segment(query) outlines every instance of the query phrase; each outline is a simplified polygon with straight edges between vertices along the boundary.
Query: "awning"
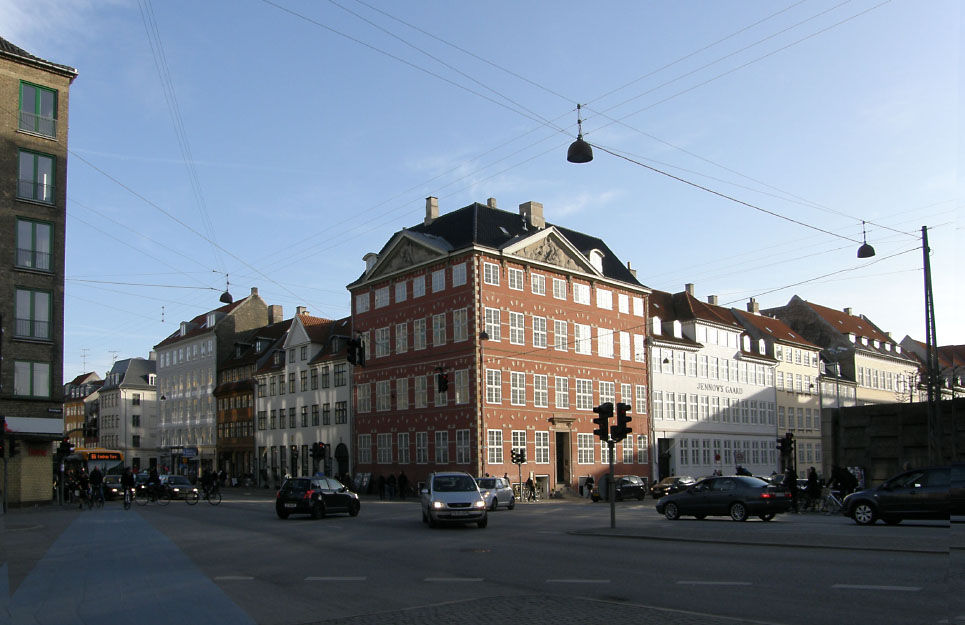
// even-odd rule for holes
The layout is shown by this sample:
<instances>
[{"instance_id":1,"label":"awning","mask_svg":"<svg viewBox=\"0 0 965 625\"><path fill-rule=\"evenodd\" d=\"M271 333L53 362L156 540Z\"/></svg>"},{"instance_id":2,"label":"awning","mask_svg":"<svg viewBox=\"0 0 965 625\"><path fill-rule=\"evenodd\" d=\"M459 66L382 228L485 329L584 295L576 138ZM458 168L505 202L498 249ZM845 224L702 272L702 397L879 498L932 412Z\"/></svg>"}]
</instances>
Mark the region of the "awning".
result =
<instances>
[{"instance_id":1,"label":"awning","mask_svg":"<svg viewBox=\"0 0 965 625\"><path fill-rule=\"evenodd\" d=\"M19 435L25 438L42 438L54 440L64 437L64 417L49 418L27 417L4 417L4 429L7 434Z\"/></svg>"}]
</instances>

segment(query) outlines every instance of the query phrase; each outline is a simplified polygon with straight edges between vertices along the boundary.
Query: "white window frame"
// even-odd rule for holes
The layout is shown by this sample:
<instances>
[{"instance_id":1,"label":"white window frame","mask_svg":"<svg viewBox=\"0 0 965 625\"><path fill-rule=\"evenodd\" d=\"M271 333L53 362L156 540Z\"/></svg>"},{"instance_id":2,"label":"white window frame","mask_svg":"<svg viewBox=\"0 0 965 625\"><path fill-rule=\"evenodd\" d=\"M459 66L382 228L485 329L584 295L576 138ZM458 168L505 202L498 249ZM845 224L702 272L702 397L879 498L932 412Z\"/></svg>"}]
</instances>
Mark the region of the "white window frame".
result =
<instances>
[{"instance_id":1,"label":"white window frame","mask_svg":"<svg viewBox=\"0 0 965 625\"><path fill-rule=\"evenodd\" d=\"M501 370L497 369L486 369L486 403L493 404L502 404L501 383Z\"/></svg>"},{"instance_id":2,"label":"white window frame","mask_svg":"<svg viewBox=\"0 0 965 625\"><path fill-rule=\"evenodd\" d=\"M522 313L510 311L509 314L509 343L517 345L525 345L525 315Z\"/></svg>"},{"instance_id":3,"label":"white window frame","mask_svg":"<svg viewBox=\"0 0 965 625\"><path fill-rule=\"evenodd\" d=\"M555 405L557 409L569 409L570 404L569 397L569 377L555 376Z\"/></svg>"},{"instance_id":4,"label":"white window frame","mask_svg":"<svg viewBox=\"0 0 965 625\"><path fill-rule=\"evenodd\" d=\"M449 443L448 430L436 430L434 434L434 456L436 464L449 464Z\"/></svg>"},{"instance_id":5,"label":"white window frame","mask_svg":"<svg viewBox=\"0 0 965 625\"><path fill-rule=\"evenodd\" d=\"M535 272L531 274L531 290L534 295L538 295L545 296L546 292L546 276Z\"/></svg>"},{"instance_id":6,"label":"white window frame","mask_svg":"<svg viewBox=\"0 0 965 625\"><path fill-rule=\"evenodd\" d=\"M507 270L507 285L510 290L522 291L524 287L524 271L521 269L510 267Z\"/></svg>"},{"instance_id":7,"label":"white window frame","mask_svg":"<svg viewBox=\"0 0 965 625\"><path fill-rule=\"evenodd\" d=\"M567 298L567 284L565 280L557 278L553 278L553 296L555 299L566 300Z\"/></svg>"},{"instance_id":8,"label":"white window frame","mask_svg":"<svg viewBox=\"0 0 965 625\"><path fill-rule=\"evenodd\" d=\"M533 403L534 407L544 408L548 407L548 376L545 374L533 374L533 384L534 396Z\"/></svg>"},{"instance_id":9,"label":"white window frame","mask_svg":"<svg viewBox=\"0 0 965 625\"><path fill-rule=\"evenodd\" d=\"M466 264L465 262L459 263L452 266L452 285L453 287L465 285L467 280Z\"/></svg>"},{"instance_id":10,"label":"white window frame","mask_svg":"<svg viewBox=\"0 0 965 625\"><path fill-rule=\"evenodd\" d=\"M483 280L485 285L499 286L500 282L500 269L498 264L485 262L483 264Z\"/></svg>"},{"instance_id":11,"label":"white window frame","mask_svg":"<svg viewBox=\"0 0 965 625\"><path fill-rule=\"evenodd\" d=\"M484 309L484 327L490 341L501 341L500 330L501 324L500 315L501 311L497 308L490 308L488 307Z\"/></svg>"},{"instance_id":12,"label":"white window frame","mask_svg":"<svg viewBox=\"0 0 965 625\"><path fill-rule=\"evenodd\" d=\"M445 279L446 273L445 269L440 269L432 272L431 276L432 290L433 293L442 292L445 288Z\"/></svg>"},{"instance_id":13,"label":"white window frame","mask_svg":"<svg viewBox=\"0 0 965 625\"><path fill-rule=\"evenodd\" d=\"M501 429L489 429L487 432L487 460L490 465L503 463L503 433Z\"/></svg>"},{"instance_id":14,"label":"white window frame","mask_svg":"<svg viewBox=\"0 0 965 625\"><path fill-rule=\"evenodd\" d=\"M526 373L513 371L510 374L510 385L511 389L510 404L516 406L522 406L526 405Z\"/></svg>"}]
</instances>

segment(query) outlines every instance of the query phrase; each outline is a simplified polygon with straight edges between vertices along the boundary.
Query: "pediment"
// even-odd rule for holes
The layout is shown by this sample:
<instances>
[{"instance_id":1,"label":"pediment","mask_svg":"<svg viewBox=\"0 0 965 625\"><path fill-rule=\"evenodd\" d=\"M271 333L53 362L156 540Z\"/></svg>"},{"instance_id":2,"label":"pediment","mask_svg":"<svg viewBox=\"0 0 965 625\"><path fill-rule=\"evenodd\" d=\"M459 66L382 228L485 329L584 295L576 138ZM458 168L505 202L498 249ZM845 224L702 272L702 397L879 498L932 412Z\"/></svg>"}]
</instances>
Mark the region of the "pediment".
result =
<instances>
[{"instance_id":1,"label":"pediment","mask_svg":"<svg viewBox=\"0 0 965 625\"><path fill-rule=\"evenodd\" d=\"M289 329L284 345L286 349L293 346L302 345L310 341L306 330L304 326L296 316L294 321Z\"/></svg>"},{"instance_id":2,"label":"pediment","mask_svg":"<svg viewBox=\"0 0 965 625\"><path fill-rule=\"evenodd\" d=\"M506 249L506 253L533 261L555 266L568 270L585 273L600 274L592 266L586 257L576 249L564 238L552 229L547 229L538 234L518 242Z\"/></svg>"},{"instance_id":3,"label":"pediment","mask_svg":"<svg viewBox=\"0 0 965 625\"><path fill-rule=\"evenodd\" d=\"M409 233L402 233L394 243L382 254L366 278L368 280L374 280L384 276L393 274L408 268L428 262L438 258L443 258L448 250L430 244L417 239Z\"/></svg>"}]
</instances>

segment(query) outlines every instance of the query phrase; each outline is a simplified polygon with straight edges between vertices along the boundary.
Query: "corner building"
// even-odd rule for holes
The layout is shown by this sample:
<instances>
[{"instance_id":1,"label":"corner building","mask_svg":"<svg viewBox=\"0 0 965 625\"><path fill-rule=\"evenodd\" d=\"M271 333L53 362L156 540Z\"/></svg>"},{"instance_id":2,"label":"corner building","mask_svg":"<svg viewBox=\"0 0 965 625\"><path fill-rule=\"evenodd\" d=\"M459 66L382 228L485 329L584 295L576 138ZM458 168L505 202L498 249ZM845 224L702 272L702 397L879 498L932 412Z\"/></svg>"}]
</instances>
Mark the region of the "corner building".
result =
<instances>
[{"instance_id":1,"label":"corner building","mask_svg":"<svg viewBox=\"0 0 965 625\"><path fill-rule=\"evenodd\" d=\"M608 468L607 446L593 436L593 407L606 402L623 402L632 406L632 435L615 447L616 472L650 477L647 407L646 318L648 290L600 239L545 222L539 202L524 202L517 213L499 210L492 199L440 216L436 198L429 197L423 224L396 232L378 254L367 254L365 273L347 287L352 294L353 328L365 344L365 366L354 368L357 471L377 477L404 472L412 484L436 470L462 470L478 476L508 474L514 483L532 476L544 493L577 488L589 474L597 480ZM518 469L511 462L511 451L525 449L527 462Z\"/></svg>"}]
</instances>

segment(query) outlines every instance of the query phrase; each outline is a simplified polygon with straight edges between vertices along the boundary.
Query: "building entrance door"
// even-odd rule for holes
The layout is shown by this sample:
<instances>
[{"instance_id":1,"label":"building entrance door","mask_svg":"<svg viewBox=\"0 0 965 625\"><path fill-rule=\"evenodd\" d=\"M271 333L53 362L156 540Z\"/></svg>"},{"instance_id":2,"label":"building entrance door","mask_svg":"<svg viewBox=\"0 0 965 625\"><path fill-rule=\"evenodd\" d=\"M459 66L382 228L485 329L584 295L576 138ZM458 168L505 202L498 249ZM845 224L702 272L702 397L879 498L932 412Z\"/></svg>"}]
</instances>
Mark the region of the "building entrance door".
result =
<instances>
[{"instance_id":1,"label":"building entrance door","mask_svg":"<svg viewBox=\"0 0 965 625\"><path fill-rule=\"evenodd\" d=\"M571 486L571 481L572 477L570 473L571 462L570 453L571 449L569 432L556 432L556 482L557 486L563 486L567 487Z\"/></svg>"}]
</instances>

